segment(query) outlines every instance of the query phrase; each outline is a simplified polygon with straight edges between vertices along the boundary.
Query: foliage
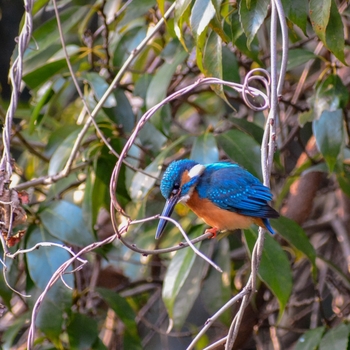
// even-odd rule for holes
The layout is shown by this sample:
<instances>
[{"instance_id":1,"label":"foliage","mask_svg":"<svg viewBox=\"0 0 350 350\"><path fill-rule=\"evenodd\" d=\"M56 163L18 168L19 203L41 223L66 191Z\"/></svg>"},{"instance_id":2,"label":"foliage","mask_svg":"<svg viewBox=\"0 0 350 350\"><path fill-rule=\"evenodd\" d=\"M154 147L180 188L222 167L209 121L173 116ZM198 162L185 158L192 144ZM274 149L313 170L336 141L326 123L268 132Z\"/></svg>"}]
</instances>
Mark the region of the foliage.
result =
<instances>
[{"instance_id":1,"label":"foliage","mask_svg":"<svg viewBox=\"0 0 350 350\"><path fill-rule=\"evenodd\" d=\"M161 107L139 131L135 140L130 138L142 115L174 92L204 77L214 77L239 84L254 67L270 69L269 35L271 14L270 0L223 1L219 0L176 1L175 9L154 34L150 33L174 2L161 0L137 0L122 2L116 0L62 1L57 4L67 54L83 96L79 96L60 40L54 2L35 0L33 14L34 31L24 56L23 82L31 97L18 105L12 130L11 149L15 161L11 187L29 192L30 204L24 204L28 220L13 229L26 231L24 238L8 250L29 249L16 260L5 258L7 281L0 277L0 294L5 310L0 322L3 349L19 348L26 342L32 314L35 321L35 348L114 349L185 348L199 332L204 323L244 287L250 272L250 257L258 234L254 228L197 243L196 247L222 268L222 275L188 248L163 250L161 255L151 254L154 249L178 248L182 238L178 228L171 223L159 243L154 238L157 220L142 220L160 213L164 204L158 186L162 170L173 160L187 157L205 163L228 158L239 163L256 176L262 178L260 149L267 115L266 111L254 111L246 106L240 93L221 85L200 85ZM337 0L282 0L289 31L289 55L286 79L280 100L271 186L282 218L271 222L278 234L266 237L259 273L257 292L245 312L237 347L272 346L269 329L277 329L277 338L283 349L328 349L333 346L340 350L347 349L350 330L345 317L349 311L350 202L349 101L349 57L343 33L349 30L349 10L346 4ZM109 240L107 244L95 244L114 234L109 213L111 204L110 183L119 154L131 139L132 145L114 185L116 198L120 206L116 221L120 230L127 226L129 220L141 220L129 227L122 240ZM202 348L226 336L236 310L229 307L215 318L214 327L197 344ZM173 216L192 238L200 236L206 228L184 205L178 205ZM51 281L52 275L75 254L82 254L67 269L61 279ZM9 101L2 98L0 113L4 122ZM33 311L40 294L44 297L37 314ZM37 251L30 248L43 242L52 242L53 246L42 246ZM25 298L10 290L9 286L31 297ZM88 110L93 112L95 122L91 123Z\"/></svg>"}]
</instances>

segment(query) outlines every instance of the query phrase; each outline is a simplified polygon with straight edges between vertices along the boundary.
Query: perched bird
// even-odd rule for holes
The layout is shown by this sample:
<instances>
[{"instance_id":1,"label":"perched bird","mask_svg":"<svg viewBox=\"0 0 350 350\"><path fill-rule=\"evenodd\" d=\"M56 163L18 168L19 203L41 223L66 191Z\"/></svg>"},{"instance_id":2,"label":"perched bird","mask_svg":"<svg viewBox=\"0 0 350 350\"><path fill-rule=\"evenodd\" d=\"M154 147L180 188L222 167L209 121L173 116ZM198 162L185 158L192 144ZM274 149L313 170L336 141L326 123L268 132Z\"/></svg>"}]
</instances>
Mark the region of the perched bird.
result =
<instances>
[{"instance_id":1,"label":"perched bird","mask_svg":"<svg viewBox=\"0 0 350 350\"><path fill-rule=\"evenodd\" d=\"M161 181L160 190L166 201L162 216L170 217L177 202L183 202L199 217L212 227L209 231L215 236L218 231L248 228L253 223L265 228L272 233L274 233L268 219L280 217L278 212L267 203L273 198L270 189L262 184L257 178L237 164L225 161L205 165L187 159L172 162L166 170ZM167 223L166 219L161 219L156 232L156 240L160 237Z\"/></svg>"}]
</instances>

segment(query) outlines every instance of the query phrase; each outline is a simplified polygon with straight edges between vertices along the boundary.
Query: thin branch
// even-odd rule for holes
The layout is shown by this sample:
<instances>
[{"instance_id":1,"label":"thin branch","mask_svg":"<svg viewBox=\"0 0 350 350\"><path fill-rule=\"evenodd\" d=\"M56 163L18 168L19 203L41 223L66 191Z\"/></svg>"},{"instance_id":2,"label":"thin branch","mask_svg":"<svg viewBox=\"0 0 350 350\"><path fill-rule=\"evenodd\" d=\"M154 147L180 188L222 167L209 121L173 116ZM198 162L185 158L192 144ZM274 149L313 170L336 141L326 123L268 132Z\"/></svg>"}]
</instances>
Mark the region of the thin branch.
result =
<instances>
[{"instance_id":1,"label":"thin branch","mask_svg":"<svg viewBox=\"0 0 350 350\"><path fill-rule=\"evenodd\" d=\"M23 136L19 131L15 131L13 136L16 136L20 142L22 144L25 146L28 151L40 159L47 163L49 162L49 158L46 157L43 153L44 152L37 151Z\"/></svg>"},{"instance_id":2,"label":"thin branch","mask_svg":"<svg viewBox=\"0 0 350 350\"><path fill-rule=\"evenodd\" d=\"M286 61L287 53L283 53L282 73L278 82L277 67L277 11L275 2L272 0L271 5L272 9L271 16L270 38L271 66L270 104L270 109L265 128L261 150L261 162L264 186L269 186L275 148L276 128L276 122L278 110L278 94L282 87L286 66ZM262 254L266 230L260 227L258 238L253 249L251 267L251 274L246 286L250 293L245 295L238 311L231 325L227 336L227 340L225 346L225 350L231 350L238 335L238 333L243 317L244 311L248 304L256 288L256 280ZM282 7L279 2L280 10L279 17L284 16Z\"/></svg>"},{"instance_id":3,"label":"thin branch","mask_svg":"<svg viewBox=\"0 0 350 350\"><path fill-rule=\"evenodd\" d=\"M65 250L71 254L72 256L76 256L76 255L73 250L69 247L65 245L52 242L39 242L32 247L27 249L20 249L15 252L11 254L11 253L6 254L7 257L13 259L17 257L18 255L22 254L26 254L34 251L41 247L57 247ZM87 260L82 259L77 256L77 260L81 262L82 264L86 264Z\"/></svg>"},{"instance_id":4,"label":"thin branch","mask_svg":"<svg viewBox=\"0 0 350 350\"><path fill-rule=\"evenodd\" d=\"M212 316L207 320L204 326L201 331L200 331L189 345L186 350L190 350L194 348L194 347L198 341L206 332L212 325L225 311L229 309L236 303L250 293L251 292L247 289L245 288L235 296L232 298L222 307Z\"/></svg>"},{"instance_id":5,"label":"thin branch","mask_svg":"<svg viewBox=\"0 0 350 350\"><path fill-rule=\"evenodd\" d=\"M21 90L21 86L23 71L23 63L24 53L28 46L33 31L32 10L34 2L33 0L24 0L24 6L25 10L24 17L24 23L18 39L18 54L10 69L10 81L12 86L12 90L10 104L6 112L5 123L3 130L3 139L4 151L0 163L0 169L5 170L9 179L12 173L11 155L10 146L11 133L13 121L18 104L19 95Z\"/></svg>"},{"instance_id":6,"label":"thin branch","mask_svg":"<svg viewBox=\"0 0 350 350\"><path fill-rule=\"evenodd\" d=\"M13 188L18 191L33 187L40 185L49 185L54 183L67 176L62 172L59 173L54 175L49 175L40 177L17 185L17 186ZM89 163L87 161L86 163L82 163L75 166L70 169L70 173L80 170L86 167Z\"/></svg>"},{"instance_id":7,"label":"thin branch","mask_svg":"<svg viewBox=\"0 0 350 350\"><path fill-rule=\"evenodd\" d=\"M211 260L197 249L192 243L183 229L179 223L175 220L169 217L165 217L161 216L158 218L167 220L173 223L180 231L185 239L187 243L194 252L195 254L199 256L204 260L206 261L211 265L218 271L223 274L223 270Z\"/></svg>"},{"instance_id":8,"label":"thin branch","mask_svg":"<svg viewBox=\"0 0 350 350\"><path fill-rule=\"evenodd\" d=\"M120 69L107 90L98 102L91 113L78 82L69 58L64 39L59 13L57 6L56 0L53 0L54 7L61 43L69 70L74 84L81 100L83 102L84 108L81 113L87 112L89 115L89 119L85 124L83 128L78 135L77 139L72 149L71 153L61 174L62 177L66 177L70 172L73 162L80 147L81 143L91 124L92 123L103 141L110 151L118 158L120 157L107 140L94 119L111 93L118 85L125 72L126 72L132 62L143 49L151 39L158 31L175 8L175 3L168 9L163 18L161 18L157 24L141 43L136 47ZM138 171L152 177L152 175L149 175L141 170L136 168L129 163L123 160L124 164L133 170Z\"/></svg>"},{"instance_id":9,"label":"thin branch","mask_svg":"<svg viewBox=\"0 0 350 350\"><path fill-rule=\"evenodd\" d=\"M128 217L121 206L118 202L116 196L116 190L119 173L123 162L122 160L127 156L128 152L134 143L137 136L140 131L145 124L154 114L158 110L164 105L175 99L176 99L185 94L204 84L221 84L230 87L240 93L244 96L248 94L254 97L261 97L264 102L262 105L255 105L253 110L260 111L269 107L269 100L267 95L255 88L246 85L252 80L248 79L244 84L233 83L216 78L204 78L198 80L191 84L177 91L170 95L162 101L151 108L143 115L133 131L120 154L120 157L116 164L111 177L110 188L111 204L118 212ZM112 208L111 213L111 217L114 217ZM117 231L117 225L114 225L115 230ZM269 75L266 71L265 76ZM259 80L262 80L259 75Z\"/></svg>"}]
</instances>

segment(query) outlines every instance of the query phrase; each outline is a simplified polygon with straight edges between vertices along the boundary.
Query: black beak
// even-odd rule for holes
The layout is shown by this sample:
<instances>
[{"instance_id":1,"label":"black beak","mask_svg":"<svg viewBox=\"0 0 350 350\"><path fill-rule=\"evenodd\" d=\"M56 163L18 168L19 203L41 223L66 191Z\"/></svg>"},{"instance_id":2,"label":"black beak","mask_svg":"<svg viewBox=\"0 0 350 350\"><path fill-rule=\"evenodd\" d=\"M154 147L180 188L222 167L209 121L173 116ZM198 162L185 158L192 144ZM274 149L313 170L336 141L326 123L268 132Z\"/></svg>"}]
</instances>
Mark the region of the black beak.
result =
<instances>
[{"instance_id":1,"label":"black beak","mask_svg":"<svg viewBox=\"0 0 350 350\"><path fill-rule=\"evenodd\" d=\"M162 216L166 217L170 217L173 211L175 206L177 203L179 199L179 194L175 195L174 195L167 200L165 206L161 215ZM161 236L165 228L168 221L169 220L161 219L160 220L157 229L155 237L157 240Z\"/></svg>"}]
</instances>

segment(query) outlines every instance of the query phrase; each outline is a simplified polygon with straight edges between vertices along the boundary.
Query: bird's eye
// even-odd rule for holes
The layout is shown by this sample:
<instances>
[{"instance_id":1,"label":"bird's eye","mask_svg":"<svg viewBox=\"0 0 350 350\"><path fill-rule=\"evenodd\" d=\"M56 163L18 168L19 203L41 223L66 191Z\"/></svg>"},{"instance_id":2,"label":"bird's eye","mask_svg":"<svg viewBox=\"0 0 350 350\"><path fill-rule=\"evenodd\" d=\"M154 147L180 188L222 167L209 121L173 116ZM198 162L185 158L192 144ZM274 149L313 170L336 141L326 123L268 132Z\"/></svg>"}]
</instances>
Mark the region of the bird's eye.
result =
<instances>
[{"instance_id":1,"label":"bird's eye","mask_svg":"<svg viewBox=\"0 0 350 350\"><path fill-rule=\"evenodd\" d=\"M175 183L174 185L171 193L174 195L175 195L179 192L180 186L180 184L179 183Z\"/></svg>"}]
</instances>

